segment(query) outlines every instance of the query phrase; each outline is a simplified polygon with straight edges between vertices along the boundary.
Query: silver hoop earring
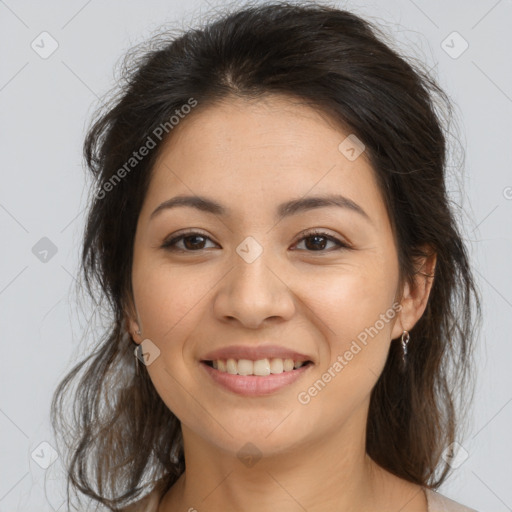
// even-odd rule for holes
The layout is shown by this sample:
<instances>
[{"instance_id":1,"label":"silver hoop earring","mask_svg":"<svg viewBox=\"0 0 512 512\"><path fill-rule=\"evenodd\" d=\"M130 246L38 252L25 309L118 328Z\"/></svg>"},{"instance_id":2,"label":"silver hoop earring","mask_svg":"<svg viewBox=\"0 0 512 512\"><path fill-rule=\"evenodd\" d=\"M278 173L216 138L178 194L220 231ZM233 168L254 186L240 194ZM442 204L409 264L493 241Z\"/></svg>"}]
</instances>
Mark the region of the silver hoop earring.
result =
<instances>
[{"instance_id":1,"label":"silver hoop earring","mask_svg":"<svg viewBox=\"0 0 512 512\"><path fill-rule=\"evenodd\" d=\"M404 330L401 336L402 356L402 360L403 366L405 369L407 362L407 346L410 340L410 336L408 331Z\"/></svg>"},{"instance_id":2,"label":"silver hoop earring","mask_svg":"<svg viewBox=\"0 0 512 512\"><path fill-rule=\"evenodd\" d=\"M134 351L135 361L136 370L136 374L139 375L139 358L143 358L142 347L142 343L138 344L137 345ZM141 335L141 331L139 328L136 332L136 334L140 336Z\"/></svg>"},{"instance_id":3,"label":"silver hoop earring","mask_svg":"<svg viewBox=\"0 0 512 512\"><path fill-rule=\"evenodd\" d=\"M137 344L137 346L134 351L135 361L136 370L136 374L139 375L139 358L141 358L143 357L142 352L142 348L141 344Z\"/></svg>"}]
</instances>

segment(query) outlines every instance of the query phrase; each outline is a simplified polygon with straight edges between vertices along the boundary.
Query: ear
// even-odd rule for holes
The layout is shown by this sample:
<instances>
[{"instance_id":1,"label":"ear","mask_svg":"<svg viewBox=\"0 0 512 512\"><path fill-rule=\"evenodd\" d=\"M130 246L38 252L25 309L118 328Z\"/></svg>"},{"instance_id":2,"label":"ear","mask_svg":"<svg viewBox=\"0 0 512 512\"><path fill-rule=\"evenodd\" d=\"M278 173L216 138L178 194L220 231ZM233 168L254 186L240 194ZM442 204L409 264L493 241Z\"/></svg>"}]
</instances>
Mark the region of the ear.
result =
<instances>
[{"instance_id":1,"label":"ear","mask_svg":"<svg viewBox=\"0 0 512 512\"><path fill-rule=\"evenodd\" d=\"M137 332L140 328L139 324L137 320L136 308L135 308L133 303L129 298L128 303L124 308L125 314L125 328L127 332L129 332L132 338L136 343L142 343L142 338Z\"/></svg>"},{"instance_id":2,"label":"ear","mask_svg":"<svg viewBox=\"0 0 512 512\"><path fill-rule=\"evenodd\" d=\"M392 339L395 339L402 335L404 330L410 331L421 317L425 311L434 279L437 256L430 246L423 246L422 249L429 255L416 259L416 270L412 284L408 282L405 283L402 292L402 298L400 302L402 308L392 330Z\"/></svg>"}]
</instances>

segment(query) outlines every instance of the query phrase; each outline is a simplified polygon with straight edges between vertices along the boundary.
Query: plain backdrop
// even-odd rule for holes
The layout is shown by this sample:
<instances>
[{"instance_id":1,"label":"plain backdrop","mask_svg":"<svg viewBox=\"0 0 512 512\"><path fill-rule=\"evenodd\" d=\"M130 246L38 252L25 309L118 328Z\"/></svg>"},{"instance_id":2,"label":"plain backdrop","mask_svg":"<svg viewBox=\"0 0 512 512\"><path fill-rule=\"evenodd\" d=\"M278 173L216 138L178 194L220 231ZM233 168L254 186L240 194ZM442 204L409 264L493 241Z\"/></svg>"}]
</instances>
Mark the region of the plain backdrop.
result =
<instances>
[{"instance_id":1,"label":"plain backdrop","mask_svg":"<svg viewBox=\"0 0 512 512\"><path fill-rule=\"evenodd\" d=\"M82 338L88 326L88 314L80 313L74 291L86 202L86 180L81 153L85 130L100 97L114 85L114 66L127 49L146 38L163 23L183 27L212 9L221 8L222 2L161 0L115 0L107 2L78 0L34 2L9 0L0 2L0 94L1 154L0 223L1 229L0 304L1 322L0 451L1 455L0 512L64 510L64 479L49 425L49 404L56 385L84 351ZM512 273L510 268L512 248L512 71L509 58L512 47L512 0L453 1L389 0L385 2L357 1L330 4L346 8L379 23L405 53L425 62L456 104L461 143L465 150L464 175L457 171L463 190L451 185L454 201L463 206L465 234L483 300L483 325L477 351L477 385L471 425L466 437L460 440L466 457L440 491L481 511L502 512L512 510L512 371Z\"/></svg>"}]
</instances>

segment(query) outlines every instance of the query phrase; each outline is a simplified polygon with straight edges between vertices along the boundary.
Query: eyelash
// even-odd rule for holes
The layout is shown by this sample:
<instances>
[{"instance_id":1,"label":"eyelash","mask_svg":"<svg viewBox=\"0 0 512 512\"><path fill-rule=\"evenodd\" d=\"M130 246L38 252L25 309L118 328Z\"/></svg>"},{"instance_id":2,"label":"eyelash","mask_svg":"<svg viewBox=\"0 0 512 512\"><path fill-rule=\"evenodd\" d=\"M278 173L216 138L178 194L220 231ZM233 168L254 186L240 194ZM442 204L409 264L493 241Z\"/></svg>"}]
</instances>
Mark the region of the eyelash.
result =
<instances>
[{"instance_id":1,"label":"eyelash","mask_svg":"<svg viewBox=\"0 0 512 512\"><path fill-rule=\"evenodd\" d=\"M338 245L337 249L326 250L310 251L306 250L306 252L314 253L331 252L334 250L338 250L351 249L351 247L337 238L322 231L318 230L314 230L301 233L300 238L297 243L299 243L304 240L315 236L319 236ZM164 242L161 247L162 248L172 252L176 252L189 253L202 251L207 249L190 250L178 248L174 245L178 242L186 238L194 236L199 236L206 239L212 239L200 232L190 231L189 232L183 233Z\"/></svg>"}]
</instances>

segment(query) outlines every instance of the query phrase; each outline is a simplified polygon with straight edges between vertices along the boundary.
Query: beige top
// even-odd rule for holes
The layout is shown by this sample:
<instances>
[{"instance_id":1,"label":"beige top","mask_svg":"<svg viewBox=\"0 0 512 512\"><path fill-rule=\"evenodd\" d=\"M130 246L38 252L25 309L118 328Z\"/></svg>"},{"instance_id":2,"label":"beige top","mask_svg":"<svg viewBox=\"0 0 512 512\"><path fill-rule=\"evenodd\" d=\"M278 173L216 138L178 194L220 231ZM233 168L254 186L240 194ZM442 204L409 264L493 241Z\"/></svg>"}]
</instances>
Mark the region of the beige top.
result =
<instances>
[{"instance_id":1,"label":"beige top","mask_svg":"<svg viewBox=\"0 0 512 512\"><path fill-rule=\"evenodd\" d=\"M460 504L432 490L425 488L424 490L426 495L428 506L428 512L477 512L476 510ZM159 489L156 488L140 501L131 505L124 509L124 512L158 512L158 507L160 495Z\"/></svg>"},{"instance_id":2,"label":"beige top","mask_svg":"<svg viewBox=\"0 0 512 512\"><path fill-rule=\"evenodd\" d=\"M476 510L465 506L450 499L436 492L429 489L424 489L427 498L428 508L428 512L477 512Z\"/></svg>"}]
</instances>

